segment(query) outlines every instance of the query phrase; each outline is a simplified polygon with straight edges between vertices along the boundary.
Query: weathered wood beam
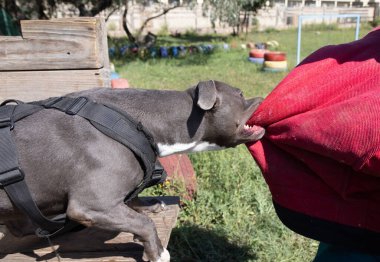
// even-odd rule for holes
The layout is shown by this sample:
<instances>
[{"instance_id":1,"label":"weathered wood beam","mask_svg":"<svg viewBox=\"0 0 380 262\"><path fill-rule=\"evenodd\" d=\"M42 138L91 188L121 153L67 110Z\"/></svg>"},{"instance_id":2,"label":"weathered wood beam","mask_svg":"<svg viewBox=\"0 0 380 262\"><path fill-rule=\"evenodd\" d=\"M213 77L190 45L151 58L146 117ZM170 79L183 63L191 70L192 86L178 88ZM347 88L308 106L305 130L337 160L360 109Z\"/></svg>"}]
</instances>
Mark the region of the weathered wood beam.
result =
<instances>
[{"instance_id":1,"label":"weathered wood beam","mask_svg":"<svg viewBox=\"0 0 380 262\"><path fill-rule=\"evenodd\" d=\"M90 17L88 18L79 18L44 20L27 20L21 21L22 37L12 37L4 36L0 37L0 71L41 70L85 69L92 69L109 68L109 63L107 41L105 24L104 19Z\"/></svg>"},{"instance_id":2,"label":"weathered wood beam","mask_svg":"<svg viewBox=\"0 0 380 262\"><path fill-rule=\"evenodd\" d=\"M108 69L94 69L90 70L67 70L45 71L22 71L0 72L0 101L7 99L18 99L26 102L45 99L46 98L56 96L60 96L72 92L98 87L110 87L110 73Z\"/></svg>"}]
</instances>

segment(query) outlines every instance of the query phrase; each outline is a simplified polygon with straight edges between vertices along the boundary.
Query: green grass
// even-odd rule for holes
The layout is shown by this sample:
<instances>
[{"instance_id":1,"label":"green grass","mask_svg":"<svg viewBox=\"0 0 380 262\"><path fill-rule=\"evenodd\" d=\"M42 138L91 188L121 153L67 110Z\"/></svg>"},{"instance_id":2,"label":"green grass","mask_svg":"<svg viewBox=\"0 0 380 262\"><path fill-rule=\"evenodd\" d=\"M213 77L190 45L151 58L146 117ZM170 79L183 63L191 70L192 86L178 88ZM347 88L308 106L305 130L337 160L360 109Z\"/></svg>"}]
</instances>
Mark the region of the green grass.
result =
<instances>
[{"instance_id":1,"label":"green grass","mask_svg":"<svg viewBox=\"0 0 380 262\"><path fill-rule=\"evenodd\" d=\"M238 148L217 152L211 152L190 155L196 172L200 188L196 200L190 202L180 217L180 226L173 231L170 247L171 252L176 261L183 261L189 258L193 258L197 261L306 261L311 259L315 252L316 246L314 242L293 233L282 225L276 216L270 199L270 194L258 168L254 163L245 146L239 146Z\"/></svg>"},{"instance_id":2,"label":"green grass","mask_svg":"<svg viewBox=\"0 0 380 262\"><path fill-rule=\"evenodd\" d=\"M274 83L280 81L287 73L273 74L269 77L263 77L260 67L247 61L247 52L239 49L233 49L229 51L218 50L208 55L192 55L185 58L177 59L172 58L166 59L151 59L147 61L137 60L128 62L122 65L117 62L116 64L121 76L127 78L131 85L144 88L167 89L183 89L193 85L202 80L215 79L229 83L240 88L245 91L246 96L265 95L274 87Z\"/></svg>"},{"instance_id":3,"label":"green grass","mask_svg":"<svg viewBox=\"0 0 380 262\"><path fill-rule=\"evenodd\" d=\"M172 256L172 261L261 261L275 262L284 261L311 261L316 252L317 242L307 239L292 232L281 224L274 211L269 191L261 174L245 146L240 146L226 151L198 153L190 156L197 175L199 189L195 200L187 201L181 211L176 228L173 230L168 248ZM220 49L208 55L195 55L184 58L152 59L145 61L138 59L114 60L118 72L129 81L132 86L144 88L171 89L184 89L195 84L200 80L215 79L226 82L243 90L246 97L257 96L266 96L288 73L264 73L259 66L247 62L248 50L241 49L240 45L249 42L265 42L273 39L280 43L279 50L287 52L290 70L295 65L296 49L296 30L283 31L269 30L261 33L255 32L240 38L217 36L198 36L191 34L178 38L163 37L158 41L164 45L207 43L219 44L226 42L239 47L228 51ZM353 40L353 29L339 30L333 27L313 26L303 32L306 55L332 40L337 43ZM162 194L167 195L180 194L180 186L173 185L166 189L151 189L144 194ZM371 29L365 26L361 31L361 37Z\"/></svg>"}]
</instances>

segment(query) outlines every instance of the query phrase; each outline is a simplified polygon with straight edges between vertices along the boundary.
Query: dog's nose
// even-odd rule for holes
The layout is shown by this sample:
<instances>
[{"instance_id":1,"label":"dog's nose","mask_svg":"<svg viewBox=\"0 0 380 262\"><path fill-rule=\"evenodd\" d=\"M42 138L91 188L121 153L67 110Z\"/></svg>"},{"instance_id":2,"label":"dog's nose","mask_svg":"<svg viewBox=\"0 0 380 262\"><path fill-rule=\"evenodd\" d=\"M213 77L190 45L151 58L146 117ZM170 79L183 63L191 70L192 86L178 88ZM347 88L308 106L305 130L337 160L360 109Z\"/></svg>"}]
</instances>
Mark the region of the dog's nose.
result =
<instances>
[{"instance_id":1,"label":"dog's nose","mask_svg":"<svg viewBox=\"0 0 380 262\"><path fill-rule=\"evenodd\" d=\"M255 109L260 105L263 100L263 98L261 97L257 97L250 99L246 100L246 109L249 110L250 108L254 108Z\"/></svg>"},{"instance_id":2,"label":"dog's nose","mask_svg":"<svg viewBox=\"0 0 380 262\"><path fill-rule=\"evenodd\" d=\"M264 99L261 97L256 97L246 100L249 102L247 103L254 104L260 104Z\"/></svg>"}]
</instances>

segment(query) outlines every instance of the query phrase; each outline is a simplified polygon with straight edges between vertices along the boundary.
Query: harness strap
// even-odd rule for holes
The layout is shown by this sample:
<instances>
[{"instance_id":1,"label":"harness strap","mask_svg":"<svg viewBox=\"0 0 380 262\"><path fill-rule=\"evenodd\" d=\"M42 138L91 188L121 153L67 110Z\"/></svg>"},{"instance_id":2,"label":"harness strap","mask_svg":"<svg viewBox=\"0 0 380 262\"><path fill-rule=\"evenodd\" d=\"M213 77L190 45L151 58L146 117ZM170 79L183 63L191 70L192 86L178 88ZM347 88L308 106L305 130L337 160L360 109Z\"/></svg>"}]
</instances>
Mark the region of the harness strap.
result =
<instances>
[{"instance_id":1,"label":"harness strap","mask_svg":"<svg viewBox=\"0 0 380 262\"><path fill-rule=\"evenodd\" d=\"M14 205L21 211L29 217L34 224L50 232L56 232L61 230L65 224L65 220L52 220L45 217L40 211L33 199L27 186L24 179L24 174L19 166L17 151L15 144L12 138L11 131L14 126L14 121L13 117L16 107L15 105L8 105L0 108L0 160L0 188L3 188ZM29 112L35 112L35 109Z\"/></svg>"},{"instance_id":2,"label":"harness strap","mask_svg":"<svg viewBox=\"0 0 380 262\"><path fill-rule=\"evenodd\" d=\"M157 149L152 136L143 126L140 122L137 122L126 112L108 105L100 104L89 100L85 97L72 98L70 97L58 97L38 102L36 103L46 108L53 108L71 115L78 115L90 121L93 126L106 135L119 142L132 150L135 155L141 160L140 162L143 166L144 174L144 178L134 191L130 192L124 199L125 203L129 201L138 195L144 189L148 187L164 181L167 175L160 163L156 161Z\"/></svg>"}]
</instances>

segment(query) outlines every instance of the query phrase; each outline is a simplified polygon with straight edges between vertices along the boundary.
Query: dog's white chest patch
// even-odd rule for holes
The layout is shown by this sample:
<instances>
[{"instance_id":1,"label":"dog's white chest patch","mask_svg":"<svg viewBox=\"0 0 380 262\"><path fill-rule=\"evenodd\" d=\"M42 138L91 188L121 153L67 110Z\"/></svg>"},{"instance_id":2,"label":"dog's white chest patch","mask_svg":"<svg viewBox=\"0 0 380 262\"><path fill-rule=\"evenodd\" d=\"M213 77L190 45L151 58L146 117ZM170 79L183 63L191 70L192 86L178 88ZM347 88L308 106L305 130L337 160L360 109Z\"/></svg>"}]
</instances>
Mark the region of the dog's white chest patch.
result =
<instances>
[{"instance_id":1,"label":"dog's white chest patch","mask_svg":"<svg viewBox=\"0 0 380 262\"><path fill-rule=\"evenodd\" d=\"M224 149L224 147L221 147L213 143L212 143L200 141L199 142L185 143L178 143L172 144L172 145L159 143L157 144L159 152L159 156L166 156L171 154L180 153L198 152L203 151L217 150Z\"/></svg>"}]
</instances>

